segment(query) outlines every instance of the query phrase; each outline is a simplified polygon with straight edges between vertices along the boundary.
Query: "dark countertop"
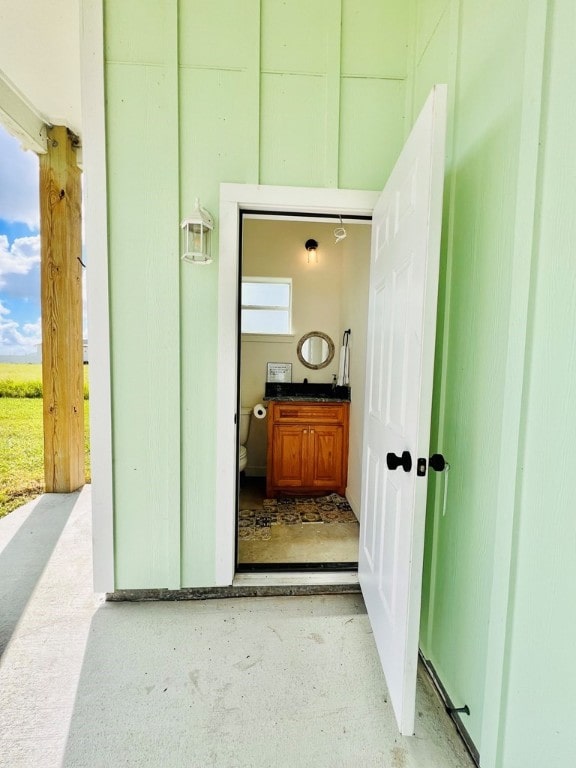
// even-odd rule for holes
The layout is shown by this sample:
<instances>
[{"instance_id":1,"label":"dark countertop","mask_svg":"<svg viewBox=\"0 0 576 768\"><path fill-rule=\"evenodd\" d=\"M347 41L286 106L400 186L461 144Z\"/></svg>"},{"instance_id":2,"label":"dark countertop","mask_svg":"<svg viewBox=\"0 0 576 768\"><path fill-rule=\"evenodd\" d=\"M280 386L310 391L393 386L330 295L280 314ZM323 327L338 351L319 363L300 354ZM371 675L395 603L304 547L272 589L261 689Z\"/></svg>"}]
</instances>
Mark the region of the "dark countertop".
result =
<instances>
[{"instance_id":1,"label":"dark countertop","mask_svg":"<svg viewBox=\"0 0 576 768\"><path fill-rule=\"evenodd\" d=\"M334 397L309 396L303 395L295 395L291 396L285 395L279 395L281 396L264 397L262 401L293 402L309 402L332 403L336 403L351 402L350 398Z\"/></svg>"},{"instance_id":2,"label":"dark countertop","mask_svg":"<svg viewBox=\"0 0 576 768\"><path fill-rule=\"evenodd\" d=\"M304 401L313 402L324 402L328 403L333 402L339 403L351 401L351 390L350 386L335 386L331 383L308 383L268 382L265 386L264 401L275 401L300 402Z\"/></svg>"}]
</instances>

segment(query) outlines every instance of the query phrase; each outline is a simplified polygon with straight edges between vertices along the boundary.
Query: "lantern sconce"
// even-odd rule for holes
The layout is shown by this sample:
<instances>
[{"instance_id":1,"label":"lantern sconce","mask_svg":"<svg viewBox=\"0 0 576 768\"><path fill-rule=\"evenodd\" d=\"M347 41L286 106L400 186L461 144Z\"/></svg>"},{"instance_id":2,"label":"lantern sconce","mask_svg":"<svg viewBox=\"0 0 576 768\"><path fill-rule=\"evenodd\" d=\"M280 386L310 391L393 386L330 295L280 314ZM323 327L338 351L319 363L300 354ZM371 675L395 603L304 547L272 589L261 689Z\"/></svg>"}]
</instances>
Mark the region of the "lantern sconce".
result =
<instances>
[{"instance_id":1,"label":"lantern sconce","mask_svg":"<svg viewBox=\"0 0 576 768\"><path fill-rule=\"evenodd\" d=\"M214 227L213 219L210 213L200 205L198 197L195 201L195 206L191 216L183 220L181 224L181 228L184 232L183 239L183 252L181 258L184 261L199 265L206 265L212 263L211 248L211 233Z\"/></svg>"},{"instance_id":2,"label":"lantern sconce","mask_svg":"<svg viewBox=\"0 0 576 768\"><path fill-rule=\"evenodd\" d=\"M315 239L308 239L305 244L305 248L308 253L308 263L318 263L318 257L317 253L318 243Z\"/></svg>"}]
</instances>

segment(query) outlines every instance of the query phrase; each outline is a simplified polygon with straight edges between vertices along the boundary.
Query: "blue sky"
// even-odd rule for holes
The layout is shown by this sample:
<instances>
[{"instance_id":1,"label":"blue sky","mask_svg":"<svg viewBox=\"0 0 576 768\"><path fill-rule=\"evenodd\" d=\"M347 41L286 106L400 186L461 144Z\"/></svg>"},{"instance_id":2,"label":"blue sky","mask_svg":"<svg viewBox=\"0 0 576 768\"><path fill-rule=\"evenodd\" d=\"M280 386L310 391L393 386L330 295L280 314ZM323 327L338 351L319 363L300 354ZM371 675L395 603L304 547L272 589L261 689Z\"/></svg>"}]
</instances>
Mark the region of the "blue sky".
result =
<instances>
[{"instance_id":1,"label":"blue sky","mask_svg":"<svg viewBox=\"0 0 576 768\"><path fill-rule=\"evenodd\" d=\"M38 158L34 153L22 151L18 141L11 136L0 125L0 355L12 355L33 354L41 340L40 313L40 252L38 186Z\"/></svg>"}]
</instances>

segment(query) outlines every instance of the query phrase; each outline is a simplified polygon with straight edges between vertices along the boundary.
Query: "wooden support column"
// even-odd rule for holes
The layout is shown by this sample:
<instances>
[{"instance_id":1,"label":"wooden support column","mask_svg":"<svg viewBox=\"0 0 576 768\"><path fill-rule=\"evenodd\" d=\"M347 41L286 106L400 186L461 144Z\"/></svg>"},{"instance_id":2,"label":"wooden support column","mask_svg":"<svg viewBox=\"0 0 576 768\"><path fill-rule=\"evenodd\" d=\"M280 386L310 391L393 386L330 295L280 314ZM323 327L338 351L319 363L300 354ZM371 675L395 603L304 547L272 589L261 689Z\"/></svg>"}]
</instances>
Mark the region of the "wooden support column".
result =
<instances>
[{"instance_id":1,"label":"wooden support column","mask_svg":"<svg viewBox=\"0 0 576 768\"><path fill-rule=\"evenodd\" d=\"M44 467L46 492L68 493L85 484L84 451L83 348L82 327L81 202L80 172L76 160L75 140L66 127L59 126L49 129L47 153L40 155L41 276L43 412L44 416Z\"/></svg>"}]
</instances>

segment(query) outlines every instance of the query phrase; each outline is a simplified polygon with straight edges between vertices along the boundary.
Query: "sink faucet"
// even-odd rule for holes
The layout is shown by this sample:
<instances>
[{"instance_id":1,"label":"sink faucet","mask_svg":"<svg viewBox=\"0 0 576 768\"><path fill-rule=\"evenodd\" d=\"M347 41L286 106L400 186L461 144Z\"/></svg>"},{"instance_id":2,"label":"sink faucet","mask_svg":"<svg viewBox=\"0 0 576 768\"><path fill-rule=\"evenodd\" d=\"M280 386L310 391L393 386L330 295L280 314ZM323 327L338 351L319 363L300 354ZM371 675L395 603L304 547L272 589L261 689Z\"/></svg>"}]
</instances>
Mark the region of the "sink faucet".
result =
<instances>
[{"instance_id":1,"label":"sink faucet","mask_svg":"<svg viewBox=\"0 0 576 768\"><path fill-rule=\"evenodd\" d=\"M333 374L332 387L332 388L334 391L337 385L337 378L336 374Z\"/></svg>"}]
</instances>

